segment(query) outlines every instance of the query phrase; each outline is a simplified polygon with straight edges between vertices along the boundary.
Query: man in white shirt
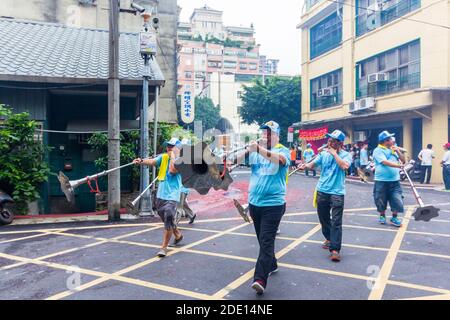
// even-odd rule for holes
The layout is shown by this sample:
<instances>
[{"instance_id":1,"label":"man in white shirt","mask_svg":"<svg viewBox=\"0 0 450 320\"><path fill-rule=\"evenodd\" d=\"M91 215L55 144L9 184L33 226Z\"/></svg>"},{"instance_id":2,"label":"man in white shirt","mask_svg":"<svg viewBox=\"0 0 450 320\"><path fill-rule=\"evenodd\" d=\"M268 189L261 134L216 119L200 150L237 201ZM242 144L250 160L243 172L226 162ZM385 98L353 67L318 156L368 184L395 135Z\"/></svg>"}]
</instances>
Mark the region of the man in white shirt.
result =
<instances>
[{"instance_id":1,"label":"man in white shirt","mask_svg":"<svg viewBox=\"0 0 450 320\"><path fill-rule=\"evenodd\" d=\"M450 191L450 143L446 143L448 144L444 145L444 148L446 151L444 155L443 159L441 162L441 164L443 168L443 176L444 180L445 188L447 191Z\"/></svg>"},{"instance_id":2,"label":"man in white shirt","mask_svg":"<svg viewBox=\"0 0 450 320\"><path fill-rule=\"evenodd\" d=\"M424 149L419 153L418 157L421 162L421 183L423 184L426 182L428 185L430 182L432 171L432 162L435 157L435 152L431 149L434 147L430 144L428 144L426 149Z\"/></svg>"}]
</instances>

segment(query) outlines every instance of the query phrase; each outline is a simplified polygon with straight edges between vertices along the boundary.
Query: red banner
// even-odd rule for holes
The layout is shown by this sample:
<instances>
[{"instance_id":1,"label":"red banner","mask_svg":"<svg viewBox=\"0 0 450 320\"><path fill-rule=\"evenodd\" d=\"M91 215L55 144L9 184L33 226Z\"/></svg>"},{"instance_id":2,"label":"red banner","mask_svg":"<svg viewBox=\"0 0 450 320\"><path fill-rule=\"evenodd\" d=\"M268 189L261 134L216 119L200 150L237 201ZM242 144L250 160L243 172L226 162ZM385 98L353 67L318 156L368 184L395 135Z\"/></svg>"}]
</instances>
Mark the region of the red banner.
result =
<instances>
[{"instance_id":1,"label":"red banner","mask_svg":"<svg viewBox=\"0 0 450 320\"><path fill-rule=\"evenodd\" d=\"M328 126L325 127L308 130L300 130L299 137L301 140L310 141L314 141L321 140L326 138L325 136L328 132Z\"/></svg>"}]
</instances>

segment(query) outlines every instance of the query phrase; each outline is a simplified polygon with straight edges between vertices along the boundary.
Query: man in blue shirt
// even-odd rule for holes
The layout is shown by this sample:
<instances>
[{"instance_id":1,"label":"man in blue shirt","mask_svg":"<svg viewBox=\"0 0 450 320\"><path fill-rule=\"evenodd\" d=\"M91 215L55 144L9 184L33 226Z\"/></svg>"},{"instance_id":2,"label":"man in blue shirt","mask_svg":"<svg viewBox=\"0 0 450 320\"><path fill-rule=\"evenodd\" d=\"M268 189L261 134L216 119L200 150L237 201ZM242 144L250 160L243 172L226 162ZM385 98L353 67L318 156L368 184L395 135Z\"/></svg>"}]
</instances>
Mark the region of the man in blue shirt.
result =
<instances>
[{"instance_id":1,"label":"man in blue shirt","mask_svg":"<svg viewBox=\"0 0 450 320\"><path fill-rule=\"evenodd\" d=\"M182 241L183 237L182 233L176 226L175 221L177 206L180 200L182 184L181 181L181 176L177 171L174 165L175 159L179 156L181 145L181 143L178 139L174 138L165 143L167 154L160 155L154 159L146 159L144 160L139 158L134 160L135 165L146 165L160 168L159 176L161 180L158 187L156 203L157 212L164 223L165 228L163 238L163 243L161 248L157 255L158 257L162 258L166 256L168 252L168 245L173 234L175 238L173 245L177 245Z\"/></svg>"},{"instance_id":2,"label":"man in blue shirt","mask_svg":"<svg viewBox=\"0 0 450 320\"><path fill-rule=\"evenodd\" d=\"M316 188L317 196L317 209L319 218L322 228L322 232L326 240L321 247L330 251L330 259L335 262L341 261L340 253L342 241L342 225L344 205L345 189L345 173L350 167L352 160L351 156L347 151L343 150L343 144L345 140L345 134L337 129L331 134L326 134L329 139L327 148L319 154L315 160L308 164L303 164L298 167L302 170L315 168L316 166L321 167L321 176L318 184Z\"/></svg>"},{"instance_id":3,"label":"man in blue shirt","mask_svg":"<svg viewBox=\"0 0 450 320\"><path fill-rule=\"evenodd\" d=\"M267 285L268 276L278 271L277 260L275 256L274 245L277 232L280 222L286 210L286 184L288 172L290 155L289 149L279 143L280 127L275 121L270 121L261 127L263 131L263 138L260 145L254 141L250 143L247 150L237 155L237 162L240 163L244 157L248 156L251 169L251 175L249 189L249 211L253 221L260 248L259 254L255 269L254 280L252 287L258 294L263 294Z\"/></svg>"},{"instance_id":4,"label":"man in blue shirt","mask_svg":"<svg viewBox=\"0 0 450 320\"><path fill-rule=\"evenodd\" d=\"M398 218L398 214L404 212L402 189L400 182L400 171L403 167L403 163L405 162L405 156L395 144L394 135L384 130L379 136L379 146L374 150L373 155L375 166L375 171L374 200L378 211L380 215L379 222L382 224L386 224L386 209L389 202L392 212L391 224L397 227L402 227L402 221Z\"/></svg>"},{"instance_id":5,"label":"man in blue shirt","mask_svg":"<svg viewBox=\"0 0 450 320\"><path fill-rule=\"evenodd\" d=\"M312 146L309 142L307 145L307 147L303 154L304 160L304 161L306 164L310 162L311 160L315 155L315 153L313 149L312 150ZM312 169L313 177L317 176L316 175L316 170ZM309 171L307 168L305 171L306 176L309 176Z\"/></svg>"}]
</instances>

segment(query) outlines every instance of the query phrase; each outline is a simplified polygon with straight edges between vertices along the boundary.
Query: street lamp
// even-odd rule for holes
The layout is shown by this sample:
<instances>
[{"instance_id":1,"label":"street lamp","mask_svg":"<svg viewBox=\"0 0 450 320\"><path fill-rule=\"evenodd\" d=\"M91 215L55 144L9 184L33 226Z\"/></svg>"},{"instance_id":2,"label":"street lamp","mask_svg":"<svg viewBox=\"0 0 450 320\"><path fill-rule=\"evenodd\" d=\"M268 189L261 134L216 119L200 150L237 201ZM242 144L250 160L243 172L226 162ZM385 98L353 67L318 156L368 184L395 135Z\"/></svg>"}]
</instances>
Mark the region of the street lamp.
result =
<instances>
[{"instance_id":1,"label":"street lamp","mask_svg":"<svg viewBox=\"0 0 450 320\"><path fill-rule=\"evenodd\" d=\"M149 103L148 99L149 93L148 82L151 75L149 67L149 61L153 59L157 53L157 45L156 32L159 27L159 18L155 15L152 19L152 13L156 13L156 7L154 6L150 13L144 8L132 2L132 7L139 11L143 20L143 27L139 35L140 51L141 56L144 60L143 83L143 88L142 93L143 97L140 115L140 126L141 130L140 149L141 158L145 159L149 157L149 110L148 112ZM140 216L153 216L152 201L150 189L144 195L141 202L140 212ZM157 129L159 98L159 87L155 87L155 101L154 124L154 139L153 143L154 155L156 155L157 141ZM150 179L150 174L148 166L142 166L140 178L140 191L142 192L147 189ZM154 167L152 176L156 176L156 171Z\"/></svg>"}]
</instances>

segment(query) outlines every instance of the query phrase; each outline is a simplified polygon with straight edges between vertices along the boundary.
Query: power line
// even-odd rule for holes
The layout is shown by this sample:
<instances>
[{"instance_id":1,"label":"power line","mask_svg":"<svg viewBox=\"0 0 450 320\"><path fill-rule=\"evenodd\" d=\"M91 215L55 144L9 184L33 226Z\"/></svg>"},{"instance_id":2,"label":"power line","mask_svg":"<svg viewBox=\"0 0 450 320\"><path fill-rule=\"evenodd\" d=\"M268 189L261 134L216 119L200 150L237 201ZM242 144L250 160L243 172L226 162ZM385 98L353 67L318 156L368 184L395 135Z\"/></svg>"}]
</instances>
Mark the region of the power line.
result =
<instances>
[{"instance_id":1,"label":"power line","mask_svg":"<svg viewBox=\"0 0 450 320\"><path fill-rule=\"evenodd\" d=\"M450 30L450 26L442 25L429 22L421 20L412 19L407 17L399 16L398 19L407 20L414 22L425 24L432 26L444 28ZM342 2L344 1L332 0L325 0L331 3L339 4L349 6L353 8L357 8L369 11L375 12L376 11L367 7L357 6L350 3ZM441 2L447 1L449 0L439 0L437 1L432 3L425 7L421 8L423 10L427 9Z\"/></svg>"}]
</instances>

